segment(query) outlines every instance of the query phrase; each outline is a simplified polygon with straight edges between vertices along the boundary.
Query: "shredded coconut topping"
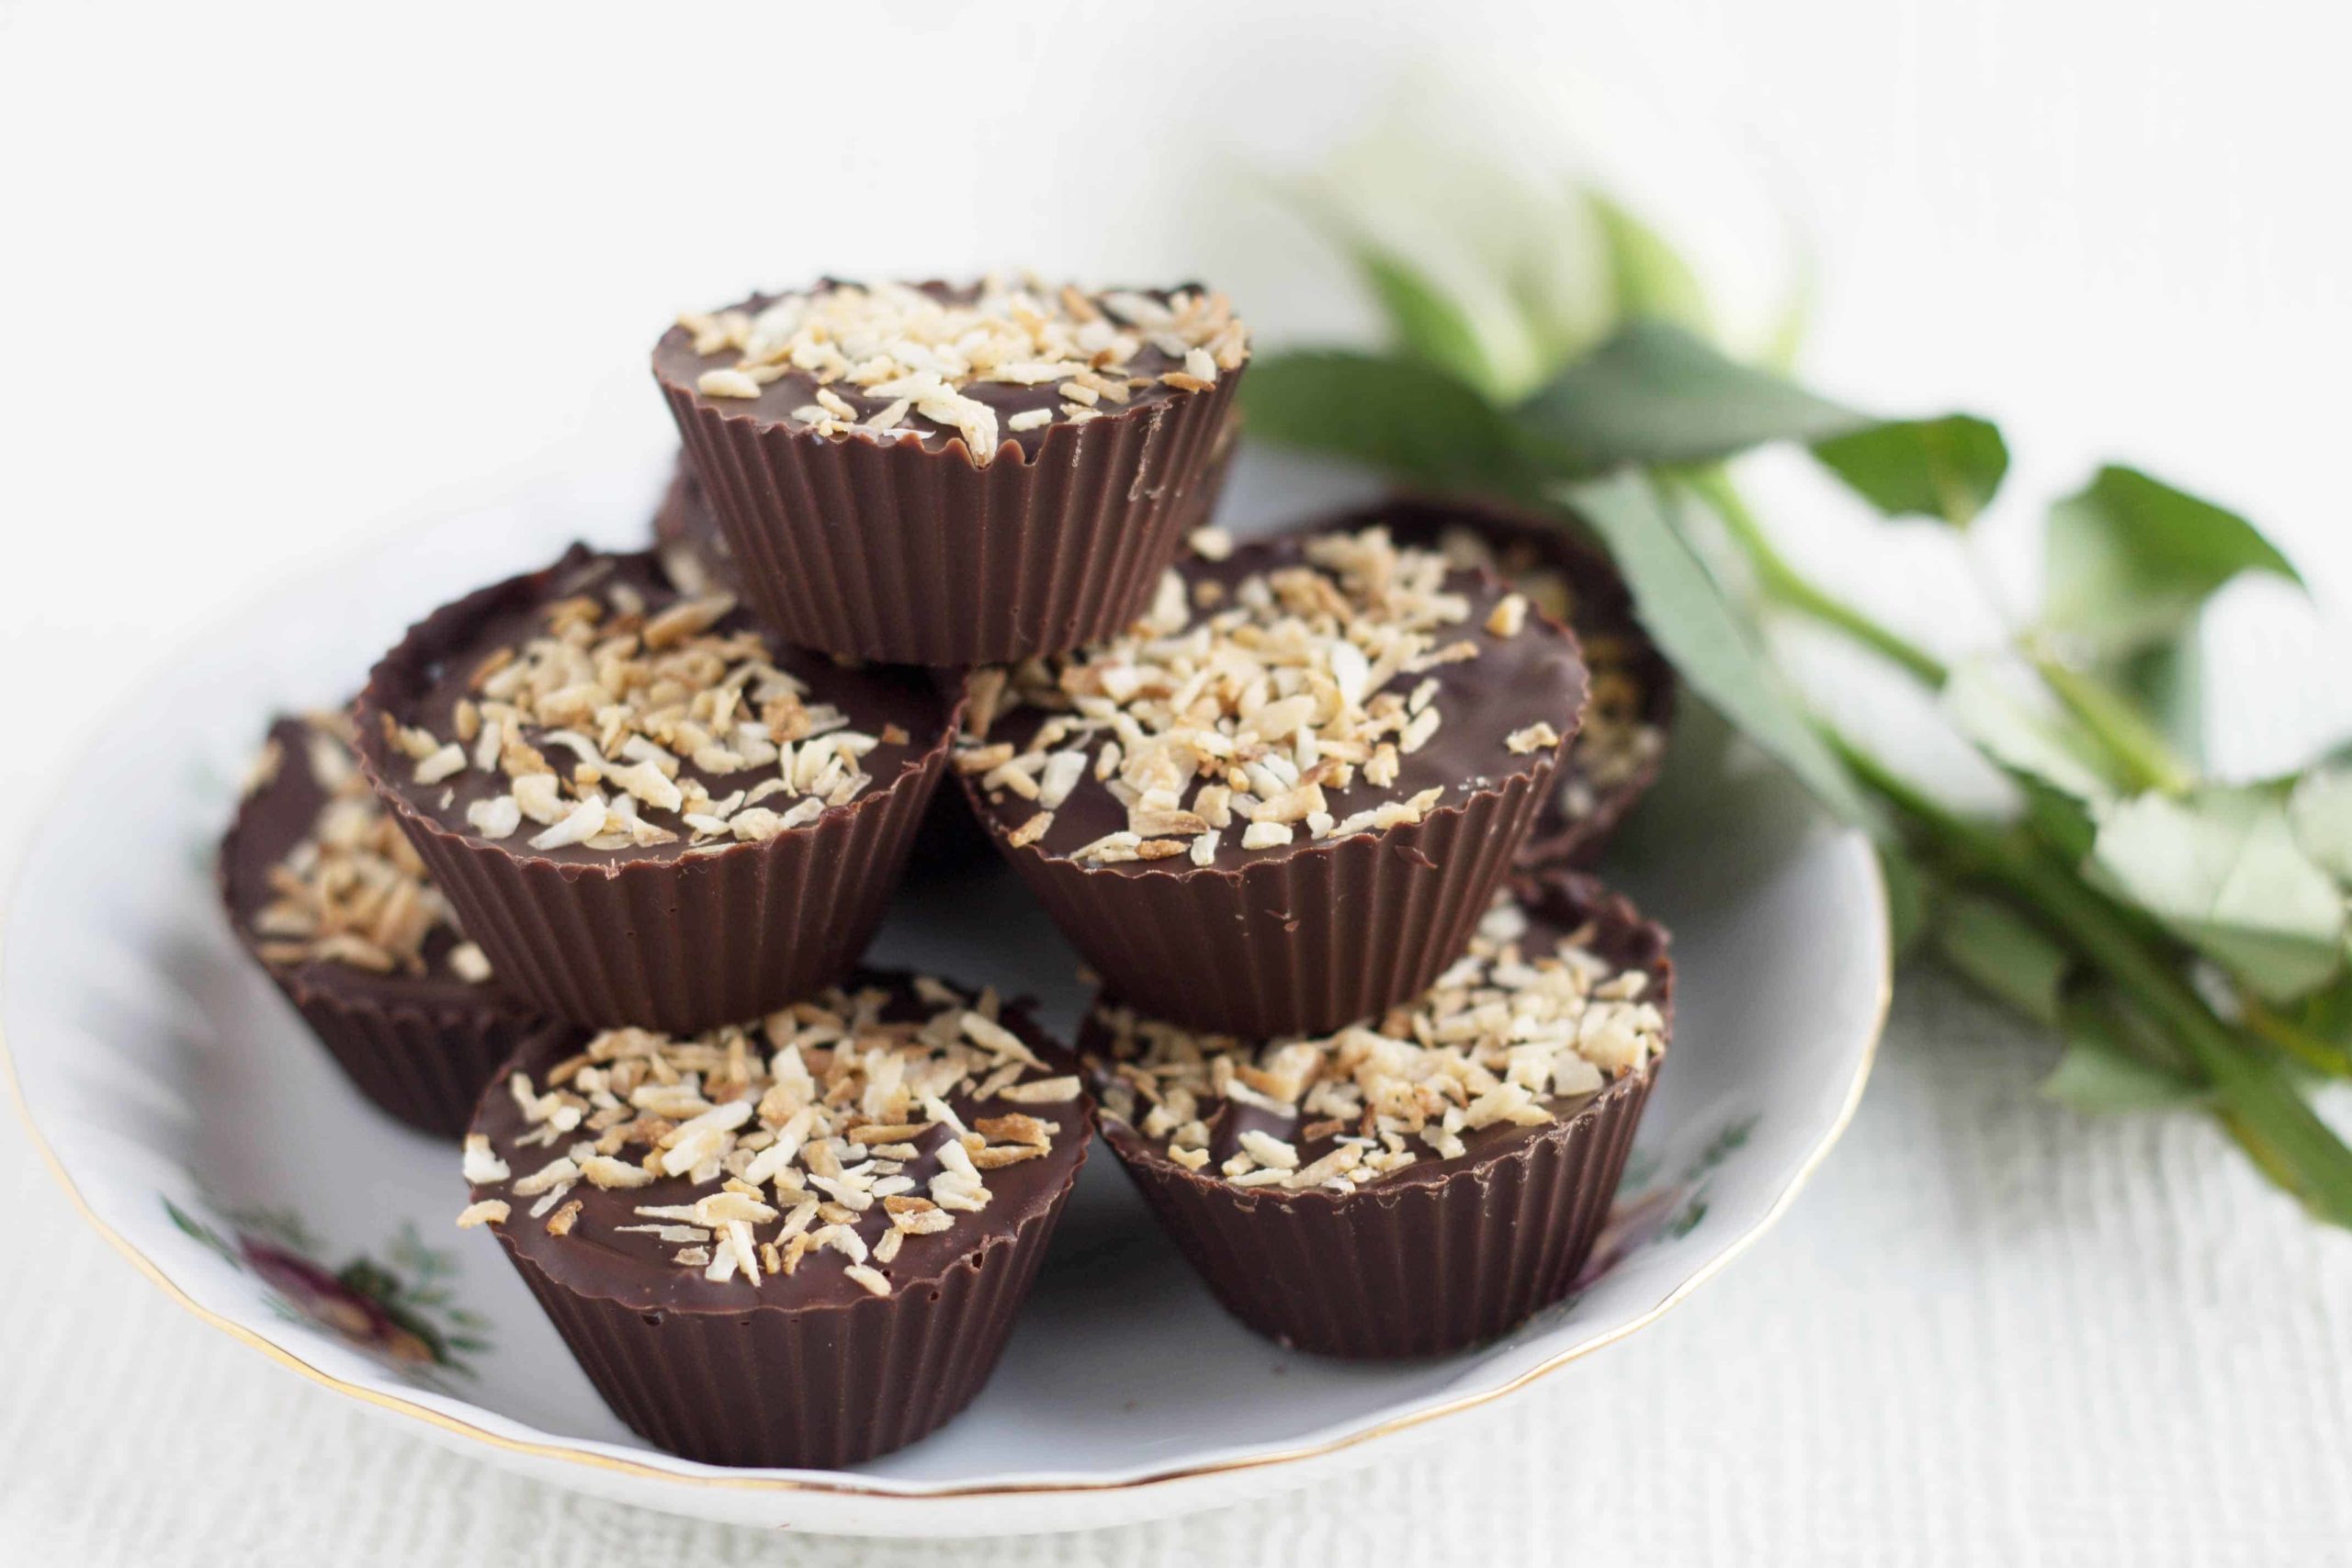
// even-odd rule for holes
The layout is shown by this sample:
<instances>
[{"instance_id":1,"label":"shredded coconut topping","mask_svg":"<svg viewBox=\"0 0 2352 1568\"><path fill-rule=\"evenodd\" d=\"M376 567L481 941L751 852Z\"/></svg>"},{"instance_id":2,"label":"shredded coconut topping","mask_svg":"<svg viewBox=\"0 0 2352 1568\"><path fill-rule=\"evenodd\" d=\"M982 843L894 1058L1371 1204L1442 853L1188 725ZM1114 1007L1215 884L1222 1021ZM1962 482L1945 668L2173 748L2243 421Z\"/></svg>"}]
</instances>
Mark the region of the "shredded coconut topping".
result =
<instances>
[{"instance_id":1,"label":"shredded coconut topping","mask_svg":"<svg viewBox=\"0 0 2352 1568\"><path fill-rule=\"evenodd\" d=\"M542 633L482 658L449 719L453 739L383 716L389 748L412 762L415 783L428 785L473 771L504 780L504 791L468 806L467 826L487 840L505 840L531 824L530 848L542 851L580 844L594 850L764 840L811 822L828 807L847 805L875 781L861 764L881 738L857 731L838 705L811 702L809 685L775 664L769 644L752 628L719 631L737 603L725 592L686 596L656 609L628 582L615 578L544 606ZM735 785L720 797L684 768L684 764Z\"/></svg>"},{"instance_id":2,"label":"shredded coconut topping","mask_svg":"<svg viewBox=\"0 0 2352 1568\"><path fill-rule=\"evenodd\" d=\"M1016 414L1004 423L1015 432L1098 418L1157 383L1182 392L1205 391L1249 358L1248 333L1222 296L1186 288L1166 296L1122 290L1089 295L1068 284L1057 289L1036 279L989 276L966 296L899 283L836 284L785 296L758 310L681 316L697 355L737 354L735 365L704 371L695 385L707 399L757 399L767 385L797 372L818 383L813 401L791 411L790 419L826 436L915 434L910 417L960 435L977 465L991 462L1001 442L997 409L967 393L977 382L1056 387L1057 405ZM845 387L880 406L862 411L838 390ZM1152 363L1177 367L1155 371L1142 361L1148 349L1158 351Z\"/></svg>"},{"instance_id":3,"label":"shredded coconut topping","mask_svg":"<svg viewBox=\"0 0 2352 1568\"><path fill-rule=\"evenodd\" d=\"M639 1223L617 1228L676 1247L672 1260L720 1283L740 1273L749 1283L794 1275L811 1252L834 1252L855 1281L876 1295L890 1293L889 1267L909 1237L943 1233L992 1201L986 1173L1046 1156L1063 1126L1017 1108L1077 1100L1081 1089L1075 1075L1055 1075L1001 1019L994 991L973 998L926 976L911 982L926 1018L886 1021L895 994L888 988L831 989L749 1026L729 1026L684 1040L637 1028L605 1031L537 1080L518 1070L508 1086L528 1128L501 1157L480 1134L467 1141L464 1173L475 1187L503 1187L560 1235L580 1224L580 1207L564 1200L579 1185L628 1190L683 1179L690 1190L633 1207ZM458 1223L503 1223L483 1201L469 1208ZM556 1151L516 1177L531 1147ZM937 1165L924 1179L915 1172L926 1156ZM1011 1108L997 1115L977 1113L992 1101Z\"/></svg>"},{"instance_id":4,"label":"shredded coconut topping","mask_svg":"<svg viewBox=\"0 0 2352 1568\"><path fill-rule=\"evenodd\" d=\"M490 979L490 965L478 946L462 940L454 911L400 829L366 784L354 758L350 720L339 712L306 715L302 759L324 797L306 834L266 874L272 898L251 920L258 955L274 968L330 961L379 975L425 975L427 945L437 931L458 940L441 957L448 975L472 984ZM247 796L275 783L288 760L273 739L247 775Z\"/></svg>"},{"instance_id":5,"label":"shredded coconut topping","mask_svg":"<svg viewBox=\"0 0 2352 1568\"><path fill-rule=\"evenodd\" d=\"M1634 643L1626 635L1592 626L1579 614L1573 585L1566 573L1531 555L1500 552L1478 531L1457 525L1443 531L1439 547L1454 566L1483 568L1510 581L1537 610L1576 628L1589 674L1589 690L1581 722L1570 743L1568 764L1561 770L1558 799L1561 811L1572 820L1591 814L1600 797L1630 783L1656 761L1666 745L1666 732L1648 718L1651 694L1638 673Z\"/></svg>"},{"instance_id":6,"label":"shredded coconut topping","mask_svg":"<svg viewBox=\"0 0 2352 1568\"><path fill-rule=\"evenodd\" d=\"M1471 600L1446 588L1447 561L1438 552L1395 547L1385 528L1308 539L1302 561L1248 575L1196 609L1182 577L1170 571L1150 613L1117 638L1074 653L974 674L955 764L997 799L1017 795L1050 813L1079 789L1106 789L1127 811L1127 827L1074 850L1069 858L1091 864L1186 856L1207 864L1222 837L1255 852L1419 823L1443 797L1443 784L1402 796L1394 792L1403 759L1425 746L1446 718L1440 669L1480 656L1476 639L1460 634L1472 616ZM1048 713L1023 747L987 739L997 716L1024 705ZM1524 755L1550 726L1538 722L1499 750Z\"/></svg>"},{"instance_id":7,"label":"shredded coconut topping","mask_svg":"<svg viewBox=\"0 0 2352 1568\"><path fill-rule=\"evenodd\" d=\"M1589 950L1592 927L1562 936L1548 953L1525 951L1526 916L1505 896L1486 915L1466 953L1421 997L1371 1023L1353 1025L1326 1036L1246 1043L1226 1035L1198 1034L1114 1007L1097 1013L1112 1036L1110 1057L1088 1064L1102 1077L1103 1111L1164 1144L1169 1157L1196 1171L1210 1163L1214 1121L1228 1107L1250 1107L1296 1124L1295 1141L1256 1128L1242 1132L1217 1173L1238 1185L1351 1191L1413 1165L1425 1155L1446 1160L1464 1155L1464 1134L1498 1124L1535 1125L1553 1120L1562 1105L1641 1067L1665 1047L1664 1017L1645 997L1651 976L1641 968L1619 970Z\"/></svg>"}]
</instances>

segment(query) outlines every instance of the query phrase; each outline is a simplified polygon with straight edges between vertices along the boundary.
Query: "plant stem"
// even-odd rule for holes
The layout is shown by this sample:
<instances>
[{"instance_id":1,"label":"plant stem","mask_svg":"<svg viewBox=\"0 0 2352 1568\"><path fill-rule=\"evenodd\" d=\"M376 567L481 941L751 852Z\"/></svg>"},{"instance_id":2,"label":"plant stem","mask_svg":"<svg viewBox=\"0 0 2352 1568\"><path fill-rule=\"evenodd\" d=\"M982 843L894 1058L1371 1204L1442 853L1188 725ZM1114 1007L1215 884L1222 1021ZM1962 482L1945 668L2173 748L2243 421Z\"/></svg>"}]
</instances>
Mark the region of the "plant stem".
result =
<instances>
[{"instance_id":1,"label":"plant stem","mask_svg":"<svg viewBox=\"0 0 2352 1568\"><path fill-rule=\"evenodd\" d=\"M1900 666L1930 686L1940 686L1948 673L1944 664L1924 649L1871 618L1867 614L1815 585L1787 560L1720 467L1685 472L1679 477L1710 504L1754 564L1763 591L1776 603L1845 633Z\"/></svg>"},{"instance_id":2,"label":"plant stem","mask_svg":"<svg viewBox=\"0 0 2352 1568\"><path fill-rule=\"evenodd\" d=\"M2352 1152L2260 1055L2231 1032L2165 958L2149 951L2128 919L2031 839L1973 823L1947 810L1867 754L1834 734L1830 738L1855 775L1970 870L2019 899L2045 924L2141 1007L2180 1044L2221 1099L2216 1112L2257 1162L2317 1213L2338 1224L2352 1225Z\"/></svg>"},{"instance_id":3,"label":"plant stem","mask_svg":"<svg viewBox=\"0 0 2352 1568\"><path fill-rule=\"evenodd\" d=\"M2352 1077L2352 1052L2282 1016L2244 987L2235 988L2240 1009L2247 1028L2256 1035L2312 1070L2335 1077Z\"/></svg>"},{"instance_id":4,"label":"plant stem","mask_svg":"<svg viewBox=\"0 0 2352 1568\"><path fill-rule=\"evenodd\" d=\"M2033 638L2027 638L2021 649L2047 688L2103 747L2131 789L2177 795L2188 793L2197 783L2195 773L2176 756L2162 736L2119 694L2095 675L2064 664Z\"/></svg>"}]
</instances>

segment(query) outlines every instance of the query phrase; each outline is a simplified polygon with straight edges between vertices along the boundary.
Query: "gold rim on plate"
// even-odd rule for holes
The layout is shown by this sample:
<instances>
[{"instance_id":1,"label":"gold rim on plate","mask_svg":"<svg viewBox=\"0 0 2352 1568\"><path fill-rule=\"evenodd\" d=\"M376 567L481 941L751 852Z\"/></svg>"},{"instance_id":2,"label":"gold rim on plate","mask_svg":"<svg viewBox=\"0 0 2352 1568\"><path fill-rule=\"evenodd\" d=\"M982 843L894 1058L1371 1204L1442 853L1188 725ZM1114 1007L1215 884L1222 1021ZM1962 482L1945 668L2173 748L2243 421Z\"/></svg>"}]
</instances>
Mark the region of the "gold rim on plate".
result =
<instances>
[{"instance_id":1,"label":"gold rim on plate","mask_svg":"<svg viewBox=\"0 0 2352 1568\"><path fill-rule=\"evenodd\" d=\"M757 1472L695 1474L556 1443L505 1437L395 1394L360 1386L313 1366L285 1348L194 1301L166 1273L95 1212L40 1132L0 1027L0 1071L34 1148L84 1221L176 1304L208 1325L331 1392L500 1450L673 1484L736 1490L814 1494L906 1502L1138 1490L1210 1475L1275 1467L1327 1457L1384 1437L1492 1403L1649 1325L1714 1277L1777 1223L1840 1138L1857 1111L1883 1034L1892 997L1893 943L1884 942L1871 1025L1850 1082L1832 1122L1756 1224L1652 1306L1627 1323L1574 1344L1495 1388L1460 1397L1321 1442L1117 1480L972 1484L923 1490ZM1882 866L1865 846L1877 930L1888 932L1889 898ZM445 497L413 510L444 517L462 509ZM0 916L2 935L26 866L20 860L11 877L11 898ZM322 577L365 548L356 547L318 569Z\"/></svg>"},{"instance_id":2,"label":"gold rim on plate","mask_svg":"<svg viewBox=\"0 0 2352 1568\"><path fill-rule=\"evenodd\" d=\"M1857 1111L1883 1037L1892 997L1892 944L1882 966L1873 1019L1852 1080L1830 1126L1757 1223L1653 1306L1628 1322L1568 1347L1496 1388L1463 1396L1318 1443L1118 1480L973 1484L920 1491L761 1473L696 1474L554 1443L508 1438L391 1393L359 1386L313 1366L285 1348L192 1300L164 1270L95 1213L41 1133L17 1073L4 1029L0 1029L0 1068L33 1146L82 1218L174 1303L207 1324L322 1387L366 1404L504 1451L618 1472L666 1483L743 1490L826 1494L904 1502L1135 1490L1209 1475L1291 1464L1332 1455L1369 1441L1492 1403L1651 1324L1716 1275L1777 1223L1839 1139ZM1879 930L1886 931L1887 890L1875 856L1870 857Z\"/></svg>"}]
</instances>

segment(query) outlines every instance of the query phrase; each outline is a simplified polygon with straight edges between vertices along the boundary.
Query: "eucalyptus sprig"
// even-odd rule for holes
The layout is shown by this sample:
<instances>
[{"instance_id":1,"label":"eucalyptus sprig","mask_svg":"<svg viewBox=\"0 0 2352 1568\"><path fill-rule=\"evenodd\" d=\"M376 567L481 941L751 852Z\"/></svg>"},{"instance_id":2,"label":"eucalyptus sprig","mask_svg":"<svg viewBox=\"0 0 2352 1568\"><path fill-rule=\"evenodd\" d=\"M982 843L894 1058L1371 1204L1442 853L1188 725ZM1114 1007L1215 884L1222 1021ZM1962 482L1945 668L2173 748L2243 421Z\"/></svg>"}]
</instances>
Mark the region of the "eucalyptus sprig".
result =
<instances>
[{"instance_id":1,"label":"eucalyptus sprig","mask_svg":"<svg viewBox=\"0 0 2352 1568\"><path fill-rule=\"evenodd\" d=\"M2246 519L2128 467L2106 466L2046 513L2043 604L1998 650L1954 663L1811 579L1787 558L1736 483L1729 465L1758 446L1795 444L1884 517L1932 518L1962 535L1999 491L2009 451L1996 426L1967 412L1894 420L1852 410L1707 341L1703 296L1673 249L1623 206L1582 194L1618 313L1613 332L1568 350L1532 390L1485 374L1478 320L1396 250L1339 231L1389 331L1382 350L1312 349L1261 357L1242 393L1253 437L1355 459L1417 489L1495 495L1542 512L1606 547L1632 588L1642 621L1689 686L1838 813L1871 829L1923 948L2059 1039L2063 1049L2046 1092L2085 1110L2199 1109L2317 1217L2352 1226L2352 1152L2309 1103L2317 1079L2352 1077L2352 971L2347 970L2347 884L2352 884L2352 770L2323 758L2294 775L2223 784L2206 773L2198 727L2198 625L2216 591L2248 571L2301 582L2292 564ZM1832 724L1774 657L1774 616L1802 617L1903 672L2013 788L2006 814L1963 810Z\"/></svg>"}]
</instances>

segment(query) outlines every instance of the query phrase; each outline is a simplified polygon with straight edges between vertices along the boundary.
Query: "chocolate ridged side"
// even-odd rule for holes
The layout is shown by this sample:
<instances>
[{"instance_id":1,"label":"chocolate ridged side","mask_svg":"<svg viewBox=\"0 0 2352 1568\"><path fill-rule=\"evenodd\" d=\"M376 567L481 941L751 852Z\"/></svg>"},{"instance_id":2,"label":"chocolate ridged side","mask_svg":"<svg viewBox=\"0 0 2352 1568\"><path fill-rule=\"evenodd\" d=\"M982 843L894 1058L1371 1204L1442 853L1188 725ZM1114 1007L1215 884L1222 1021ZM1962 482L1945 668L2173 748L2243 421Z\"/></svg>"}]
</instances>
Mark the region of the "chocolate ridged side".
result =
<instances>
[{"instance_id":1,"label":"chocolate ridged side","mask_svg":"<svg viewBox=\"0 0 2352 1568\"><path fill-rule=\"evenodd\" d=\"M425 816L389 778L383 717L430 661L445 657L493 608L537 591L550 574L585 556L577 546L557 567L485 587L432 613L375 666L355 705L360 767L507 989L552 1017L596 1028L632 1024L684 1034L757 1016L845 976L863 952L901 874L918 826L943 774L962 708L953 704L920 762L799 828L702 852L619 855L594 862L551 860L514 840L489 841Z\"/></svg>"},{"instance_id":2,"label":"chocolate ridged side","mask_svg":"<svg viewBox=\"0 0 2352 1568\"><path fill-rule=\"evenodd\" d=\"M1049 1205L926 1286L919 1281L891 1295L832 1309L762 1308L747 1314L653 1314L565 1289L508 1245L510 1258L608 1406L635 1431L669 1452L712 1464L826 1469L853 1464L909 1444L936 1429L971 1403L999 1361L1070 1190L1066 1185Z\"/></svg>"},{"instance_id":3,"label":"chocolate ridged side","mask_svg":"<svg viewBox=\"0 0 2352 1568\"><path fill-rule=\"evenodd\" d=\"M1250 1327L1293 1348L1345 1358L1392 1359L1435 1355L1476 1344L1507 1332L1571 1291L1607 1218L1664 1055L1611 1084L1572 1114L1464 1162L1414 1168L1350 1194L1245 1189L1176 1164L1127 1124L1097 1111L1098 1128L1172 1238L1227 1308ZM1520 884L1521 898L1545 906L1565 927L1597 919L1596 951L1654 974L1651 996L1671 1028L1672 972L1664 931L1588 878L1557 872Z\"/></svg>"},{"instance_id":4,"label":"chocolate ridged side","mask_svg":"<svg viewBox=\"0 0 2352 1568\"><path fill-rule=\"evenodd\" d=\"M1387 1359L1436 1355L1493 1338L1568 1292L1605 1220L1655 1075L1654 1066L1620 1080L1574 1120L1546 1129L1507 1156L1468 1167L1440 1184L1376 1188L1345 1198L1316 1192L1271 1196L1192 1173L1144 1152L1140 1138L1119 1123L1106 1122L1102 1131L1143 1196L1222 1303L1250 1327L1292 1348L1348 1358Z\"/></svg>"},{"instance_id":5,"label":"chocolate ridged side","mask_svg":"<svg viewBox=\"0 0 2352 1568\"><path fill-rule=\"evenodd\" d=\"M1241 371L1225 374L1211 389L1079 423L1056 423L1030 457L1009 443L986 468L974 465L959 440L933 451L911 440L839 439L719 409L683 386L662 388L747 589L764 616L787 640L840 656L942 667L1001 662L1071 649L1113 634L1142 612L1201 512L1199 501Z\"/></svg>"},{"instance_id":6,"label":"chocolate ridged side","mask_svg":"<svg viewBox=\"0 0 2352 1568\"><path fill-rule=\"evenodd\" d=\"M1575 630L1592 666L1591 648L1606 637L1622 638L1628 648L1624 665L1641 683L1645 721L1663 732L1671 729L1678 685L1673 669L1638 622L1629 586L1606 555L1570 536L1562 524L1535 513L1486 502L1403 493L1375 504L1315 519L1293 530L1301 536L1385 525L1399 542L1433 548L1449 526L1463 526L1481 536L1500 554L1523 547L1567 581L1576 598ZM1589 810L1572 816L1563 807L1557 791L1545 803L1516 858L1521 869L1589 869L1598 862L1626 818L1655 784L1663 761L1663 749L1630 776L1596 795Z\"/></svg>"},{"instance_id":7,"label":"chocolate ridged side","mask_svg":"<svg viewBox=\"0 0 2352 1568\"><path fill-rule=\"evenodd\" d=\"M587 866L557 863L453 832L423 817L379 784L408 836L504 985L554 1016L593 1027L633 1024L684 1034L757 1016L843 976L857 962L884 911L946 760L945 735L917 773L905 773L797 829L705 854Z\"/></svg>"},{"instance_id":8,"label":"chocolate ridged side","mask_svg":"<svg viewBox=\"0 0 2352 1568\"><path fill-rule=\"evenodd\" d=\"M1542 765L1427 815L1421 822L1300 849L1231 871L1216 868L1088 869L1030 847L1013 848L1000 819L975 802L976 815L1064 933L1111 990L1135 1008L1191 1027L1255 1038L1328 1032L1416 996L1460 954L1552 788L1557 755Z\"/></svg>"},{"instance_id":9,"label":"chocolate ridged side","mask_svg":"<svg viewBox=\"0 0 2352 1568\"><path fill-rule=\"evenodd\" d=\"M502 1062L544 1021L519 1006L468 1008L411 1007L335 996L301 986L297 978L272 972L272 977L349 1079L375 1104L407 1125L450 1141L463 1134L478 1100Z\"/></svg>"}]
</instances>

